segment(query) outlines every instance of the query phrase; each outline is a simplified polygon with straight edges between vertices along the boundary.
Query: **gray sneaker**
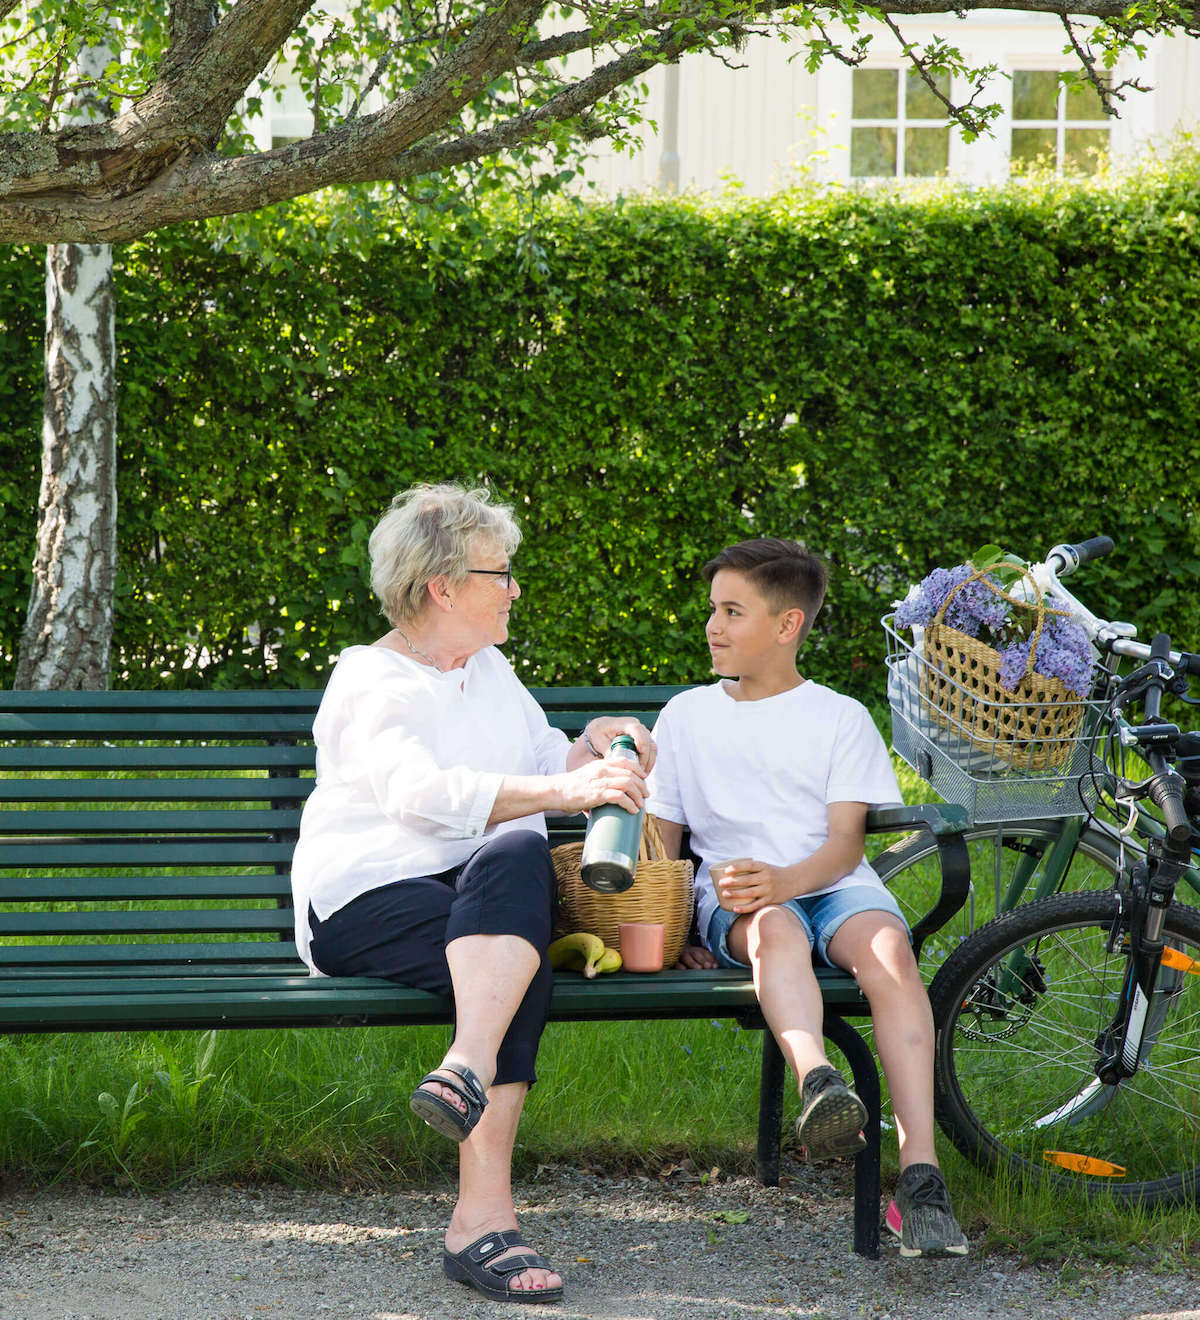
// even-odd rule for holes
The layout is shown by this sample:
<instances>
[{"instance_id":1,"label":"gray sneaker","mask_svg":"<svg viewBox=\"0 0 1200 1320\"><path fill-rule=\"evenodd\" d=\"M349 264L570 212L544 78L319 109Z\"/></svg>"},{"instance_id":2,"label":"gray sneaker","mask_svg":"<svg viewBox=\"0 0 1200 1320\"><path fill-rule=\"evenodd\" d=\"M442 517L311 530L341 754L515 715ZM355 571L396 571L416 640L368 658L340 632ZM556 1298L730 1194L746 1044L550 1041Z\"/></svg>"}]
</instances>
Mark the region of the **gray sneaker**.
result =
<instances>
[{"instance_id":1,"label":"gray sneaker","mask_svg":"<svg viewBox=\"0 0 1200 1320\"><path fill-rule=\"evenodd\" d=\"M797 1136L805 1151L806 1158L811 1161L854 1155L866 1147L866 1139L862 1130L867 1120L867 1110L860 1098L847 1086L840 1073L834 1067L826 1065L811 1070L804 1078L801 1095L802 1111L797 1123Z\"/></svg>"},{"instance_id":2,"label":"gray sneaker","mask_svg":"<svg viewBox=\"0 0 1200 1320\"><path fill-rule=\"evenodd\" d=\"M949 1192L942 1174L936 1165L914 1164L903 1170L898 1180L894 1204L899 1216L893 1216L890 1206L886 1221L888 1228L900 1237L900 1254L904 1259L927 1256L966 1256L969 1250L967 1240L953 1214Z\"/></svg>"}]
</instances>

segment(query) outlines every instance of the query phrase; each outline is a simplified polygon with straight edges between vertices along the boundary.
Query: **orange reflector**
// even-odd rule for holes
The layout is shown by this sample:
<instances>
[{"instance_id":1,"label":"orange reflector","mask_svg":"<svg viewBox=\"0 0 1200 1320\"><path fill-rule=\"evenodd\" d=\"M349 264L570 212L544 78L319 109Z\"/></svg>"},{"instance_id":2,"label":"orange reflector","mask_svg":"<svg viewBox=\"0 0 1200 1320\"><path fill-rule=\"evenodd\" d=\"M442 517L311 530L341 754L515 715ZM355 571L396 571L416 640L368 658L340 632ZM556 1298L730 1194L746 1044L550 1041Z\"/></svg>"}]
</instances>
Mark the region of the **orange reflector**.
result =
<instances>
[{"instance_id":1,"label":"orange reflector","mask_svg":"<svg viewBox=\"0 0 1200 1320\"><path fill-rule=\"evenodd\" d=\"M1127 1171L1124 1167L1113 1163L1084 1155L1065 1151L1045 1150L1042 1155L1045 1161L1073 1172L1099 1177L1123 1177Z\"/></svg>"},{"instance_id":2,"label":"orange reflector","mask_svg":"<svg viewBox=\"0 0 1200 1320\"><path fill-rule=\"evenodd\" d=\"M1171 969L1200 976L1200 962L1169 946L1163 948L1162 965Z\"/></svg>"}]
</instances>

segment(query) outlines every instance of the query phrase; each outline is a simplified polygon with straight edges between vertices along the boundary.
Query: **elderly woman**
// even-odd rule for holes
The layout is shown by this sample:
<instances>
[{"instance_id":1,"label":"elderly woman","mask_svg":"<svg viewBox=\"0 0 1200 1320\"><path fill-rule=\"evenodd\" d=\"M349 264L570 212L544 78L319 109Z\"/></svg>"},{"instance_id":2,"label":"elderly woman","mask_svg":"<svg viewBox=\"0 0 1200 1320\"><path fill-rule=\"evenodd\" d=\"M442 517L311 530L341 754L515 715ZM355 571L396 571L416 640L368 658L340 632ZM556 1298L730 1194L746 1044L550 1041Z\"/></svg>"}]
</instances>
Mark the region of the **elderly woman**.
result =
<instances>
[{"instance_id":1,"label":"elderly woman","mask_svg":"<svg viewBox=\"0 0 1200 1320\"><path fill-rule=\"evenodd\" d=\"M433 1129L459 1142L459 1196L445 1236L444 1273L493 1299L526 1302L558 1301L563 1283L544 1258L531 1252L517 1230L509 1176L515 1133L548 1012L552 975L546 958L557 894L543 813L573 813L611 802L636 811L643 803L654 748L646 728L628 719L594 719L574 745L550 724L496 647L507 640L510 609L521 593L510 562L521 536L508 508L489 503L488 492L449 485L419 486L396 497L370 538L371 584L393 629L371 645L351 646L340 655L316 717L317 784L306 805L293 868L297 945L315 974L375 975L454 997L456 1033L441 1064L413 1091L411 1106ZM602 757L617 733L633 734L641 763L609 762Z\"/></svg>"}]
</instances>

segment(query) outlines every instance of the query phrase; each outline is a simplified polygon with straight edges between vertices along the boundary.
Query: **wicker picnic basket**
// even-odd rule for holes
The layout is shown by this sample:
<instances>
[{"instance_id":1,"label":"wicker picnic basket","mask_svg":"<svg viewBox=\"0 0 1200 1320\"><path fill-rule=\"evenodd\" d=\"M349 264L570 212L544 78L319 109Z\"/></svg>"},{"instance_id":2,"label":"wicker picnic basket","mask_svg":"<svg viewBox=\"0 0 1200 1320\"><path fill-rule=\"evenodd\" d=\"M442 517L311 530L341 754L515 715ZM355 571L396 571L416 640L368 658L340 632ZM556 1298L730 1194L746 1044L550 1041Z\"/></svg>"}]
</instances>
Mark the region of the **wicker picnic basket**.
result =
<instances>
[{"instance_id":1,"label":"wicker picnic basket","mask_svg":"<svg viewBox=\"0 0 1200 1320\"><path fill-rule=\"evenodd\" d=\"M985 577L986 570L979 570L954 588L924 633L924 658L920 678L921 694L929 715L952 734L988 754L994 771L1039 773L1062 764L1069 757L1087 705L1061 681L1033 672L1031 665L1047 614L1065 613L1046 605L1035 581L1033 602L1013 597ZM1025 674L1012 693L1000 685L1001 656L993 647L944 623L945 611L956 592L976 579L1018 608L1037 612ZM1019 570L1033 582L1029 570Z\"/></svg>"},{"instance_id":2,"label":"wicker picnic basket","mask_svg":"<svg viewBox=\"0 0 1200 1320\"><path fill-rule=\"evenodd\" d=\"M584 931L598 935L608 947L619 948L619 924L623 922L662 922L664 926L664 966L671 967L677 961L691 926L693 907L693 867L691 861L666 859L656 818L645 815L634 886L620 894L598 894L583 883L581 875L582 842L557 846L552 851L558 882L559 903L557 932L563 934Z\"/></svg>"}]
</instances>

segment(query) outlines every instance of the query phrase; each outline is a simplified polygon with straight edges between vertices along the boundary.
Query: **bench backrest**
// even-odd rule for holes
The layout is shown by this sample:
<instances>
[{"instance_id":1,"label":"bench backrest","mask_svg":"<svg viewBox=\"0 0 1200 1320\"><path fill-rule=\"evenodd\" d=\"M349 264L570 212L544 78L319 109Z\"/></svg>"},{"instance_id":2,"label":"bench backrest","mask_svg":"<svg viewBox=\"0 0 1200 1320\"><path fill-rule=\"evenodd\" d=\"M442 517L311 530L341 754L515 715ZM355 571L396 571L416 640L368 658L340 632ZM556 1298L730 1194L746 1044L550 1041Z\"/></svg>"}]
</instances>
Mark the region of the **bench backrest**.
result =
<instances>
[{"instance_id":1,"label":"bench backrest","mask_svg":"<svg viewBox=\"0 0 1200 1320\"><path fill-rule=\"evenodd\" d=\"M321 695L319 689L252 692L5 692L0 695L0 970L115 961L204 965L295 961L290 900L290 867L304 800L314 785L312 723ZM597 714L635 713L649 726L675 687L531 689L553 724L573 737ZM582 816L550 822L555 842L580 837Z\"/></svg>"}]
</instances>

